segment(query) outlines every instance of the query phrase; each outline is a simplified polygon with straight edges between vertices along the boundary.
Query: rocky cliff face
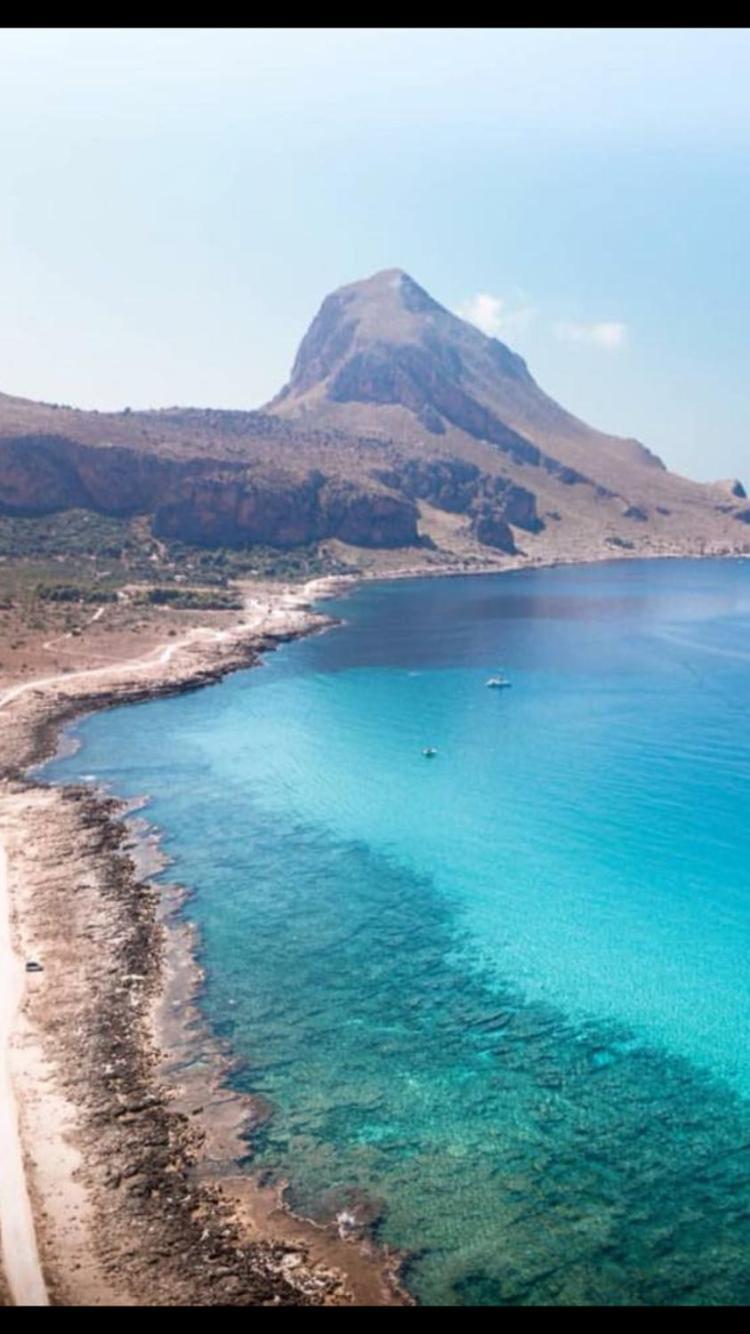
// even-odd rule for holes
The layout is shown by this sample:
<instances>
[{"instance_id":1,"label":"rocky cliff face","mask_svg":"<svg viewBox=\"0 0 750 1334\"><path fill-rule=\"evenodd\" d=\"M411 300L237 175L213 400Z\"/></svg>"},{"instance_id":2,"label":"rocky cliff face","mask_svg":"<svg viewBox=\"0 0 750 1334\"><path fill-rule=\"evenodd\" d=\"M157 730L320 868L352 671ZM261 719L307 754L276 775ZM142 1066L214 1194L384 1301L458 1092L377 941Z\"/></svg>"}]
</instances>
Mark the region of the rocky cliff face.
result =
<instances>
[{"instance_id":1,"label":"rocky cliff face","mask_svg":"<svg viewBox=\"0 0 750 1334\"><path fill-rule=\"evenodd\" d=\"M124 515L149 510L155 498L179 476L179 465L154 455L116 447L96 448L62 436L29 434L0 440L0 512L19 515L39 515L75 507L86 508L114 515Z\"/></svg>"},{"instance_id":2,"label":"rocky cliff face","mask_svg":"<svg viewBox=\"0 0 750 1334\"><path fill-rule=\"evenodd\" d=\"M453 513L470 515L471 531L480 543L511 553L517 551L510 524L534 534L545 527L537 512L536 497L532 492L503 476L483 473L477 466L458 459L439 458L430 460L400 459L398 466L375 472L375 476L386 485L411 497L425 500L435 507Z\"/></svg>"},{"instance_id":3,"label":"rocky cliff face","mask_svg":"<svg viewBox=\"0 0 750 1334\"><path fill-rule=\"evenodd\" d=\"M329 383L328 396L333 403L391 404L405 407L414 414L419 424L431 434L444 434L447 426L451 425L480 440L488 441L518 461L538 465L544 456L539 448L503 423L493 412L471 395L461 384L462 362L453 349L434 340L424 347L377 342L352 356L338 371Z\"/></svg>"},{"instance_id":4,"label":"rocky cliff face","mask_svg":"<svg viewBox=\"0 0 750 1334\"><path fill-rule=\"evenodd\" d=\"M234 473L223 471L207 476L186 475L155 508L153 528L156 535L206 545L240 546L253 543L282 547L292 547L331 537L358 546L392 548L412 545L418 541L416 507L403 497L393 496L379 488L366 488L313 473L301 478L278 472L266 477L242 470Z\"/></svg>"},{"instance_id":5,"label":"rocky cliff face","mask_svg":"<svg viewBox=\"0 0 750 1334\"><path fill-rule=\"evenodd\" d=\"M587 558L613 548L648 552L745 549L750 515L743 485L734 480L705 487L668 473L659 459L637 442L596 433L542 393L520 356L446 310L401 270L389 270L327 296L299 348L289 383L263 413L174 407L156 412L95 413L0 396L0 513L24 516L82 507L111 515L149 515L156 535L207 545L291 547L333 537L358 547L404 548L420 542L419 532L461 559L483 559L482 547L544 559Z\"/></svg>"},{"instance_id":6,"label":"rocky cliff face","mask_svg":"<svg viewBox=\"0 0 750 1334\"><path fill-rule=\"evenodd\" d=\"M683 541L699 546L733 527L715 519L714 512L733 517L744 494L740 483L721 484L724 507L715 503L720 488L699 485L669 473L660 459L637 441L597 433L542 392L519 355L444 308L402 271L394 268L342 288L326 298L301 344L287 385L265 410L293 426L369 435L391 443L400 460L376 475L388 486L439 508L466 515L475 540L509 551L519 528L536 537L544 532L544 514L554 515L558 531L548 540L559 551L567 529L572 547L623 543L630 549Z\"/></svg>"},{"instance_id":7,"label":"rocky cliff face","mask_svg":"<svg viewBox=\"0 0 750 1334\"><path fill-rule=\"evenodd\" d=\"M60 436L29 436L0 440L0 513L29 516L79 507L113 515L152 514L154 534L197 544L235 546L256 543L286 548L332 537L361 546L400 547L417 542L417 509L407 497L389 494L380 484L358 485L313 472L301 476L278 469L270 471L208 459L179 461L121 447L96 448Z\"/></svg>"},{"instance_id":8,"label":"rocky cliff face","mask_svg":"<svg viewBox=\"0 0 750 1334\"><path fill-rule=\"evenodd\" d=\"M344 288L327 297L299 349L289 382L267 410L287 418L354 423L353 406L396 406L411 414L413 426L437 436L452 430L491 445L518 463L547 467L551 471L570 469L584 481L592 478L609 488L633 464L663 471L663 463L640 443L597 433L556 404L538 387L522 358L438 304L405 273L394 268ZM409 430L409 421L401 418L402 429Z\"/></svg>"}]
</instances>

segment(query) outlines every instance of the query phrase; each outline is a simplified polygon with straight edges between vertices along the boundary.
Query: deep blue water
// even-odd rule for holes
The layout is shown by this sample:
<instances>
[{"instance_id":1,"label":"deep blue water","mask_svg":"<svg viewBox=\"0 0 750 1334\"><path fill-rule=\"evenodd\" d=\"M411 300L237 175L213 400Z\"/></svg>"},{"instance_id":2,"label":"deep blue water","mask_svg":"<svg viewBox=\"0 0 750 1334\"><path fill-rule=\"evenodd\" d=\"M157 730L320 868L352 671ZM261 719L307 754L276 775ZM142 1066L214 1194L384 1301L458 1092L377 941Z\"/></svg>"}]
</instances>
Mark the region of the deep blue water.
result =
<instances>
[{"instance_id":1,"label":"deep blue water","mask_svg":"<svg viewBox=\"0 0 750 1334\"><path fill-rule=\"evenodd\" d=\"M256 1163L291 1180L292 1204L319 1218L353 1207L369 1209L382 1239L413 1252L407 1280L422 1301L457 1303L750 1302L750 786L750 561L653 561L372 585L327 608L347 619L339 630L280 648L262 669L240 673L212 689L93 716L74 728L83 747L45 771L57 781L88 776L124 795L147 794L174 864L168 873L196 890L186 910L199 923L206 974L205 1012L244 1063L236 1083L269 1099L274 1112L253 1143ZM504 668L512 689L488 691L485 680Z\"/></svg>"}]
</instances>

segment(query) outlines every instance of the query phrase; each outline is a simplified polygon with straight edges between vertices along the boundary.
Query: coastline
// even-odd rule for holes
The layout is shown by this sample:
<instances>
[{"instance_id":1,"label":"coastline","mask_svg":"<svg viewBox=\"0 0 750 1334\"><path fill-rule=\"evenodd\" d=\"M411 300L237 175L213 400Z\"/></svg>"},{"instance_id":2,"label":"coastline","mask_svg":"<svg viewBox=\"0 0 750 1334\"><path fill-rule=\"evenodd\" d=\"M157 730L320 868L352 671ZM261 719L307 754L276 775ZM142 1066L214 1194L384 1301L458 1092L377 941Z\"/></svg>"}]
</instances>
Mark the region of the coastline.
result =
<instances>
[{"instance_id":1,"label":"coastline","mask_svg":"<svg viewBox=\"0 0 750 1334\"><path fill-rule=\"evenodd\" d=\"M164 1003L176 1000L166 981L169 967L182 990L180 1028L195 1043L196 1013L191 1001L200 982L188 930L169 924L170 908L134 845L127 804L81 787L48 788L27 773L54 753L62 726L84 712L202 687L252 664L278 644L336 623L309 608L310 599L337 591L342 581L330 578L279 591L242 623L223 631L194 631L143 659L14 685L0 697L3 761L0 777L0 844L8 866L5 954L0 966L11 963L20 1005L2 993L9 1065L7 1108L21 1135L4 1167L0 1223L8 1297L17 1304L108 1305L245 1305L392 1304L410 1301L395 1282L396 1262L361 1238L354 1243L287 1213L277 1193L230 1170L243 1149L240 1135L255 1111L222 1086L226 1057L212 1050L199 1080L175 1076L161 1042ZM19 1278L35 1233L42 1266ZM19 1235L13 1222L30 1201L34 1225ZM24 960L39 959L45 971L25 975Z\"/></svg>"},{"instance_id":2,"label":"coastline","mask_svg":"<svg viewBox=\"0 0 750 1334\"><path fill-rule=\"evenodd\" d=\"M23 991L23 973L21 963L12 951L7 855L4 845L0 841L0 957L3 966L0 972L0 1163L3 1203L3 1227L9 1243L3 1249L7 1255L6 1274L8 1291L19 1304L41 1306L49 1304L38 1255L33 1215L27 1184L18 1105L14 1095L11 1038L17 1024Z\"/></svg>"},{"instance_id":3,"label":"coastline","mask_svg":"<svg viewBox=\"0 0 750 1334\"><path fill-rule=\"evenodd\" d=\"M29 1195L48 1299L53 1305L404 1304L412 1301L398 1286L398 1257L379 1252L362 1235L338 1236L284 1210L280 1194L231 1169L242 1150L242 1131L263 1108L226 1089L227 1056L202 1028L195 1002L200 979L189 926L174 919L181 892L153 885L152 833L138 839L128 805L84 787L49 788L27 772L55 752L62 726L82 713L201 687L260 660L262 654L284 641L328 628L336 622L310 610L309 603L377 579L455 576L597 562L576 560L495 565L482 570L422 569L315 580L295 589L284 588L247 622L222 631L197 630L140 660L22 683L0 697L4 765L0 775L0 842L8 860L7 892L12 919L16 975L23 989L23 959L40 958L45 972L29 976L9 1046ZM30 1301L6 1260L12 1298Z\"/></svg>"}]
</instances>

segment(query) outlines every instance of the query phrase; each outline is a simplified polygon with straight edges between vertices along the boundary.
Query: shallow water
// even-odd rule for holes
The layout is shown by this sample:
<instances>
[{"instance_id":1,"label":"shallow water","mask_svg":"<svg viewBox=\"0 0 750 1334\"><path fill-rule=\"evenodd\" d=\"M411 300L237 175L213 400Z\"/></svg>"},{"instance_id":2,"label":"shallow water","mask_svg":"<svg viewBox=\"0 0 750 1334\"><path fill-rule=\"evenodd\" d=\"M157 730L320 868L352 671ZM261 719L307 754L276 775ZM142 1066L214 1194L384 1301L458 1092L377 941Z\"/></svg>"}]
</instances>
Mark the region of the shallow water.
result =
<instances>
[{"instance_id":1,"label":"shallow water","mask_svg":"<svg viewBox=\"0 0 750 1334\"><path fill-rule=\"evenodd\" d=\"M200 926L207 972L204 1011L244 1062L237 1084L270 1100L274 1113L253 1142L256 1163L292 1180L292 1204L314 1216L329 1217L349 1207L370 1212L382 1239L413 1252L407 1280L421 1301L455 1303L750 1302L750 877L747 840L750 767L750 562L654 561L366 586L329 609L347 618L342 629L280 648L261 670L243 672L208 690L95 715L75 728L84 746L46 769L56 781L87 775L127 796L147 791L176 876L197 890L186 909ZM489 691L483 683L504 668L513 689Z\"/></svg>"}]
</instances>

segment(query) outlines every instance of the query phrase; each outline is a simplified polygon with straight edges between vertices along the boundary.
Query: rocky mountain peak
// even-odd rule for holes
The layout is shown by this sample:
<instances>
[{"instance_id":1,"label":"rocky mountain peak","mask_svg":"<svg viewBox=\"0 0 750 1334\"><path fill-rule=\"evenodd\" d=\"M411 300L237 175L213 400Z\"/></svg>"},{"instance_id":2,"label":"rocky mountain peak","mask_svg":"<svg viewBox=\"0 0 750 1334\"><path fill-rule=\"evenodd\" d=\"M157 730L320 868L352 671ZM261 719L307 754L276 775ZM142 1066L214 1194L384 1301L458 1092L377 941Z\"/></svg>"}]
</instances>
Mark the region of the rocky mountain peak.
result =
<instances>
[{"instance_id":1,"label":"rocky mountain peak","mask_svg":"<svg viewBox=\"0 0 750 1334\"><path fill-rule=\"evenodd\" d=\"M125 520L149 514L155 536L198 544L291 546L334 541L363 548L416 547L453 553L471 561L488 547L520 559L660 550L746 549L750 511L741 482L701 485L668 473L658 459L635 440L610 436L589 428L542 392L519 355L442 306L404 270L392 267L335 290L325 299L299 348L289 383L264 413L182 408L152 412L98 413L0 395L0 512L15 520L81 508Z\"/></svg>"},{"instance_id":2,"label":"rocky mountain peak","mask_svg":"<svg viewBox=\"0 0 750 1334\"><path fill-rule=\"evenodd\" d=\"M326 297L299 348L288 384L266 409L277 416L361 435L385 436L402 445L440 436L460 450L462 443L488 445L522 464L550 466L594 478L610 490L629 489L631 468L664 469L660 459L635 440L603 435L568 413L540 389L520 355L445 308L401 268L390 268L342 287Z\"/></svg>"},{"instance_id":3,"label":"rocky mountain peak","mask_svg":"<svg viewBox=\"0 0 750 1334\"><path fill-rule=\"evenodd\" d=\"M499 379L533 387L534 383L523 360L497 340L488 337L438 303L404 271L394 267L338 289L325 299L298 351L289 382L268 409L288 417L330 414L330 404L396 405L412 413L426 430L442 435L448 422L479 437L486 433L481 400Z\"/></svg>"}]
</instances>

